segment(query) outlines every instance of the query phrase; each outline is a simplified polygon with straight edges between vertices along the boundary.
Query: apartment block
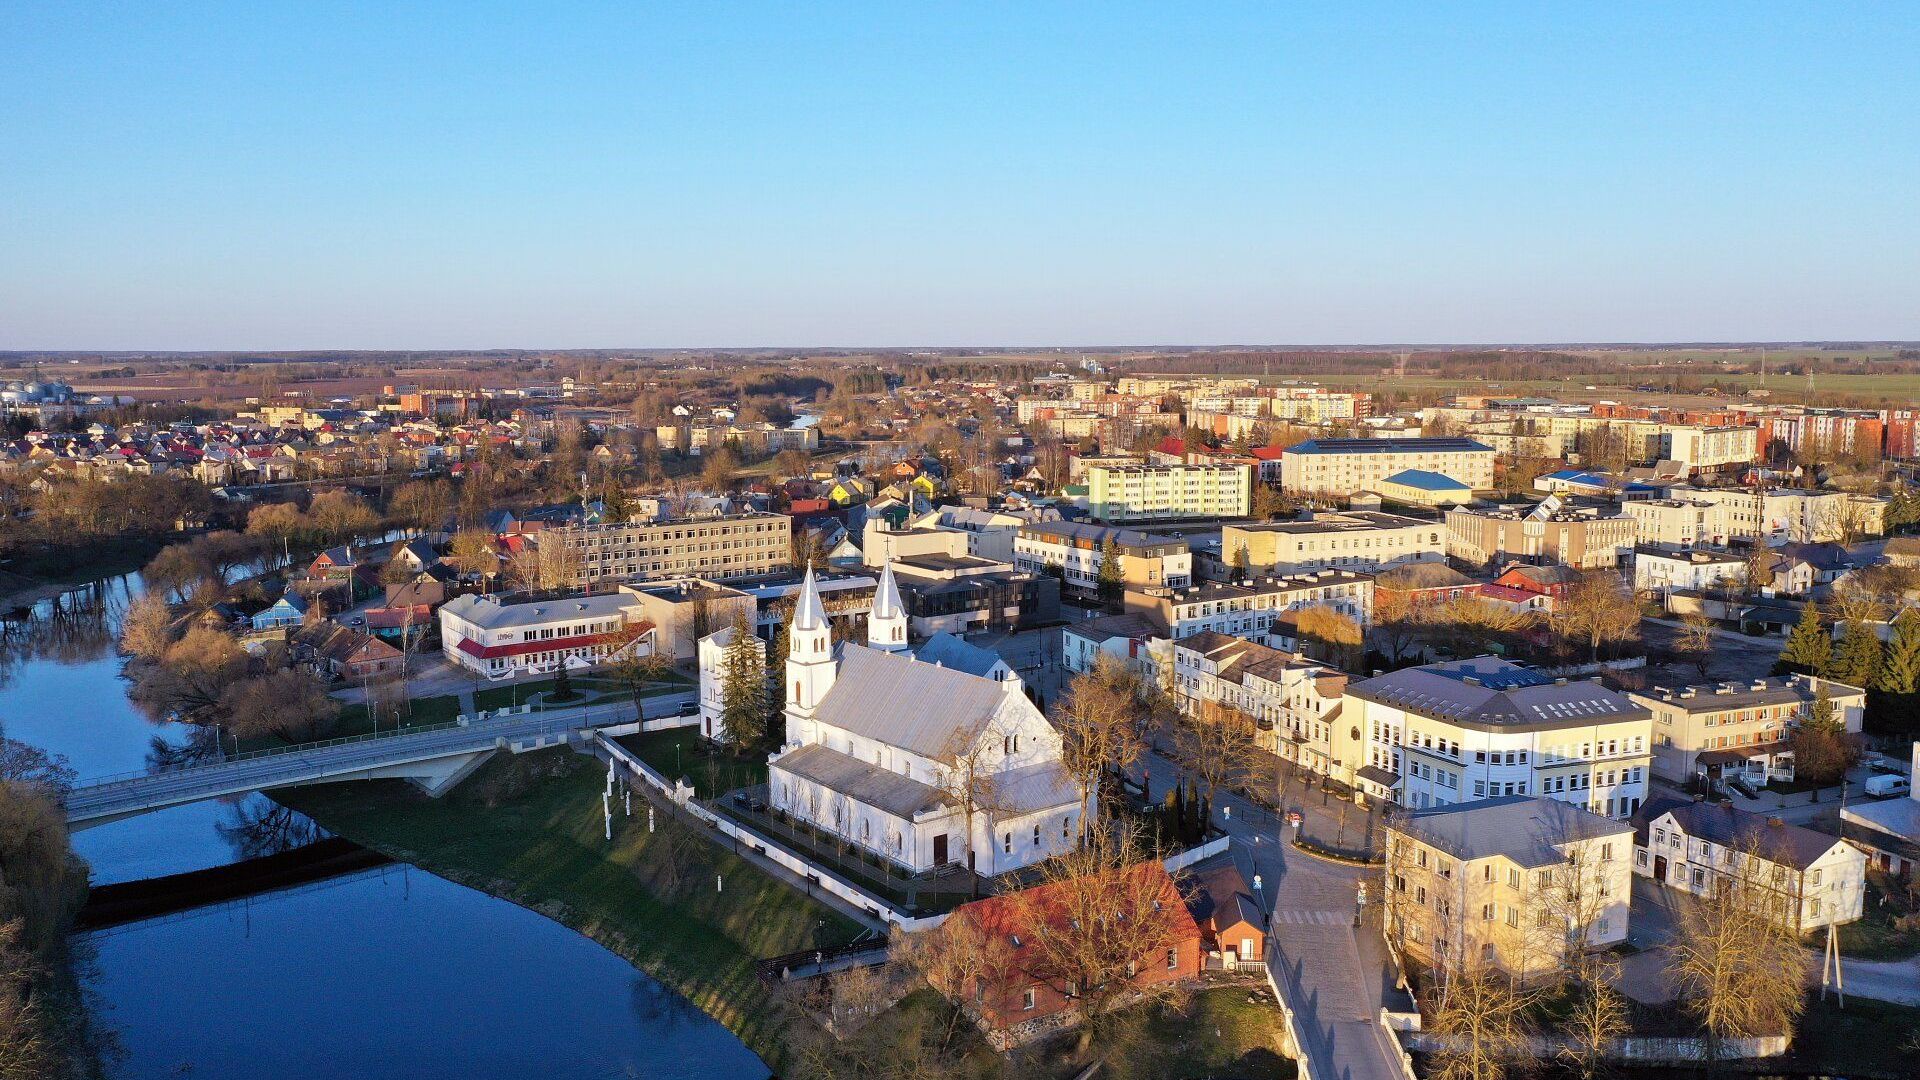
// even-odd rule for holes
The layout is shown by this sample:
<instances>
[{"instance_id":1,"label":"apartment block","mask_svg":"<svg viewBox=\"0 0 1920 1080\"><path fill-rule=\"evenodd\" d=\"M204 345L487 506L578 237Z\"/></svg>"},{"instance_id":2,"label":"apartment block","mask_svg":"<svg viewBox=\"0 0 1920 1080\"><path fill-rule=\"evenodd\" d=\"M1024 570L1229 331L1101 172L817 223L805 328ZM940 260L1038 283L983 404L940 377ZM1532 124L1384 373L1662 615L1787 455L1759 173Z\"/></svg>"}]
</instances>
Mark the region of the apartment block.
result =
<instances>
[{"instance_id":1,"label":"apartment block","mask_svg":"<svg viewBox=\"0 0 1920 1080\"><path fill-rule=\"evenodd\" d=\"M1794 756L1789 744L1792 729L1811 714L1815 701L1823 689L1831 701L1834 718L1853 734L1862 731L1866 698L1864 689L1797 673L1779 677L1629 692L1628 697L1651 712L1656 775L1679 784L1698 776L1719 780L1742 776L1759 786L1771 779L1791 780L1794 775Z\"/></svg>"},{"instance_id":2,"label":"apartment block","mask_svg":"<svg viewBox=\"0 0 1920 1080\"><path fill-rule=\"evenodd\" d=\"M1718 803L1665 801L1645 814L1644 834L1635 852L1634 872L1667 887L1698 896L1714 896L1734 882L1755 892L1758 900L1799 934L1860 919L1864 909L1866 854L1839 837Z\"/></svg>"},{"instance_id":3,"label":"apartment block","mask_svg":"<svg viewBox=\"0 0 1920 1080\"><path fill-rule=\"evenodd\" d=\"M1617 505L1573 506L1551 497L1539 504L1506 506L1488 509L1457 508L1447 511L1447 555L1471 564L1497 566L1512 561L1561 564L1582 569L1615 567L1634 549L1637 519L1625 515Z\"/></svg>"},{"instance_id":4,"label":"apartment block","mask_svg":"<svg viewBox=\"0 0 1920 1080\"><path fill-rule=\"evenodd\" d=\"M578 559L578 585L589 588L613 583L691 577L721 580L762 576L782 572L790 566L791 519L784 514L751 512L740 514L650 522L609 523L550 529L539 534L541 543L563 542Z\"/></svg>"},{"instance_id":5,"label":"apartment block","mask_svg":"<svg viewBox=\"0 0 1920 1080\"><path fill-rule=\"evenodd\" d=\"M1446 528L1443 522L1373 511L1308 513L1299 520L1248 525L1229 525L1222 528L1221 558L1228 567L1238 567L1243 551L1248 572L1259 575L1303 573L1327 568L1374 572L1412 562L1444 561L1446 553Z\"/></svg>"},{"instance_id":6,"label":"apartment block","mask_svg":"<svg viewBox=\"0 0 1920 1080\"><path fill-rule=\"evenodd\" d=\"M1653 726L1649 709L1593 680L1556 679L1492 656L1407 668L1348 685L1333 750L1342 778L1368 795L1418 809L1510 795L1539 795L1579 805L1608 817L1626 818L1647 798Z\"/></svg>"},{"instance_id":7,"label":"apartment block","mask_svg":"<svg viewBox=\"0 0 1920 1080\"><path fill-rule=\"evenodd\" d=\"M1058 566L1065 590L1082 595L1095 595L1108 544L1112 544L1122 587L1148 588L1160 586L1183 588L1192 582L1192 556L1187 540L1116 527L1064 521L1026 523L1020 526L1014 540L1013 562L1016 569L1040 574Z\"/></svg>"},{"instance_id":8,"label":"apartment block","mask_svg":"<svg viewBox=\"0 0 1920 1080\"><path fill-rule=\"evenodd\" d=\"M1353 618L1364 627L1371 623L1373 582L1370 576L1347 571L1323 570L1309 574L1253 579L1243 583L1199 582L1184 589L1158 588L1126 591L1122 601L1126 612L1144 614L1165 628L1167 637L1178 639L1205 630L1241 637L1263 637L1271 633L1280 614L1322 604Z\"/></svg>"},{"instance_id":9,"label":"apartment block","mask_svg":"<svg viewBox=\"0 0 1920 1080\"><path fill-rule=\"evenodd\" d=\"M1765 489L1692 487L1676 486L1667 491L1668 498L1709 503L1720 508L1722 533L1715 536L1713 543L1724 545L1735 537L1760 541L1770 545L1815 542L1837 542L1884 534L1887 499L1835 491L1781 488Z\"/></svg>"},{"instance_id":10,"label":"apartment block","mask_svg":"<svg viewBox=\"0 0 1920 1080\"><path fill-rule=\"evenodd\" d=\"M1348 675L1299 655L1212 631L1201 631L1172 642L1173 672L1171 692L1188 715L1200 713L1209 702L1230 707L1252 717L1259 747L1322 775L1331 771L1332 724L1336 721Z\"/></svg>"},{"instance_id":11,"label":"apartment block","mask_svg":"<svg viewBox=\"0 0 1920 1080\"><path fill-rule=\"evenodd\" d=\"M1675 548L1691 548L1706 545L1727 534L1723 508L1714 502L1689 499L1629 500L1621 504L1621 511L1635 520L1635 539L1638 544Z\"/></svg>"},{"instance_id":12,"label":"apartment block","mask_svg":"<svg viewBox=\"0 0 1920 1080\"><path fill-rule=\"evenodd\" d=\"M1204 464L1175 464L1171 465L1095 466L1087 470L1089 508L1093 516L1104 523L1124 524L1204 518L1246 517L1251 511L1252 471L1244 465Z\"/></svg>"},{"instance_id":13,"label":"apartment block","mask_svg":"<svg viewBox=\"0 0 1920 1080\"><path fill-rule=\"evenodd\" d=\"M1286 491L1312 495L1344 495L1363 490L1376 490L1383 480L1407 470L1440 473L1476 490L1492 489L1495 449L1474 439L1459 437L1427 438L1373 438L1312 440L1287 448L1282 457L1281 482Z\"/></svg>"}]
</instances>

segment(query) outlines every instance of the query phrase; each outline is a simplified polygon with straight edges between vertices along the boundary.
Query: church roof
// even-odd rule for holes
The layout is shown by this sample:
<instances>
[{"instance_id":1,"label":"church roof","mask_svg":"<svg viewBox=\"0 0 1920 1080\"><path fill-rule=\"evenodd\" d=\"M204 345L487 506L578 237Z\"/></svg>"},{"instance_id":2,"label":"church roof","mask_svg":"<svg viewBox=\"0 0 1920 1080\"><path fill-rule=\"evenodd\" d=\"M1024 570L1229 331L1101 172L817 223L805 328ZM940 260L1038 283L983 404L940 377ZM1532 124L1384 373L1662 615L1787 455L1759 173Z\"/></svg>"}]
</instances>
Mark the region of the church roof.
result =
<instances>
[{"instance_id":1,"label":"church roof","mask_svg":"<svg viewBox=\"0 0 1920 1080\"><path fill-rule=\"evenodd\" d=\"M951 805L951 800L935 787L861 761L821 744L810 744L796 749L774 761L774 767L897 817L911 820L919 813L942 809Z\"/></svg>"},{"instance_id":2,"label":"church roof","mask_svg":"<svg viewBox=\"0 0 1920 1080\"><path fill-rule=\"evenodd\" d=\"M834 683L818 704L815 715L822 722L931 759L951 762L956 745L970 744L1010 700L1032 708L1023 696L1008 694L1000 683L958 670L849 643L843 649Z\"/></svg>"},{"instance_id":3,"label":"church roof","mask_svg":"<svg viewBox=\"0 0 1920 1080\"><path fill-rule=\"evenodd\" d=\"M891 561L884 566L871 609L870 619L904 617L905 609L891 567Z\"/></svg>"},{"instance_id":4,"label":"church roof","mask_svg":"<svg viewBox=\"0 0 1920 1080\"><path fill-rule=\"evenodd\" d=\"M924 663L935 664L985 678L1001 660L998 654L967 642L955 635L943 631L933 635L913 650L917 659Z\"/></svg>"},{"instance_id":5,"label":"church roof","mask_svg":"<svg viewBox=\"0 0 1920 1080\"><path fill-rule=\"evenodd\" d=\"M827 625L826 617L811 566L806 571L791 628L798 630L810 630L819 629Z\"/></svg>"}]
</instances>

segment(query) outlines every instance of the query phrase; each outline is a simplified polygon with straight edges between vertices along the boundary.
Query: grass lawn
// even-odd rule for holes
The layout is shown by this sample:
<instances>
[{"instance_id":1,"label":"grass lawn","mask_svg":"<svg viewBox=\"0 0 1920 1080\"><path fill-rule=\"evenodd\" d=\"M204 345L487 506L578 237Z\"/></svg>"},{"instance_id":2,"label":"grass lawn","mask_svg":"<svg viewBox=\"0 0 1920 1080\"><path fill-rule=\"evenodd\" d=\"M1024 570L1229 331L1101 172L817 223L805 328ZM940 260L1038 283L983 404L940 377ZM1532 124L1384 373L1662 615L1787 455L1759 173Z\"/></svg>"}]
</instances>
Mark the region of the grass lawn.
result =
<instances>
[{"instance_id":1,"label":"grass lawn","mask_svg":"<svg viewBox=\"0 0 1920 1080\"><path fill-rule=\"evenodd\" d=\"M477 691L474 696L476 708L487 711L526 703L534 695L552 692L555 688L554 680L549 679L506 686L488 687ZM625 685L611 679L587 676L572 678L572 688L577 697L567 705L596 705L630 702L631 694ZM649 697L682 692L692 684L684 678L676 675L662 680L660 684L647 690L642 696Z\"/></svg>"},{"instance_id":2,"label":"grass lawn","mask_svg":"<svg viewBox=\"0 0 1920 1080\"><path fill-rule=\"evenodd\" d=\"M517 756L500 755L442 800L431 800L399 780L341 783L281 791L275 797L341 835L442 876L527 906L586 934L629 960L718 1019L770 1063L780 1060L784 1016L753 968L757 960L807 948L844 942L860 933L858 924L755 870L723 847L702 842L676 888L663 877L668 832L648 833L644 811L616 820L614 842L604 841L601 802L604 773L590 758L555 749ZM713 891L714 874L724 875L725 892Z\"/></svg>"},{"instance_id":3,"label":"grass lawn","mask_svg":"<svg viewBox=\"0 0 1920 1080\"><path fill-rule=\"evenodd\" d=\"M1876 874L1868 877L1862 918L1839 928L1838 932L1842 953L1846 956L1869 960L1889 960L1906 958L1920 952L1920 931L1899 929L1895 920L1910 913L1906 901L1897 893L1889 895L1886 878ZM1825 930L1809 937L1809 946L1817 948L1825 945Z\"/></svg>"},{"instance_id":4,"label":"grass lawn","mask_svg":"<svg viewBox=\"0 0 1920 1080\"><path fill-rule=\"evenodd\" d=\"M1149 1005L1138 1037L1126 1039L1123 1047L1109 1048L1112 1056L1100 1076L1175 1078L1190 1080L1281 1080L1298 1075L1295 1064L1278 1052L1282 1017L1266 988L1235 985L1210 987L1192 994L1184 1011ZM1071 1057L1075 1039L1070 1034L1036 1051L1035 1074L1066 1078L1074 1075L1089 1062Z\"/></svg>"},{"instance_id":5,"label":"grass lawn","mask_svg":"<svg viewBox=\"0 0 1920 1080\"><path fill-rule=\"evenodd\" d=\"M419 727L452 722L458 714L460 706L458 696L445 696L413 699L411 714L402 722L409 727ZM336 726L323 737L327 739L371 734L373 730L367 707L362 704L347 704L342 706ZM290 741L276 736L266 736L241 742L240 750L247 751L290 745ZM382 722L381 731L393 731L393 724Z\"/></svg>"},{"instance_id":6,"label":"grass lawn","mask_svg":"<svg viewBox=\"0 0 1920 1080\"><path fill-rule=\"evenodd\" d=\"M686 777L694 784L697 797L705 800L735 789L766 783L767 778L765 754L750 753L739 757L713 749L698 733L698 728L688 727L630 735L616 740L670 780Z\"/></svg>"}]
</instances>

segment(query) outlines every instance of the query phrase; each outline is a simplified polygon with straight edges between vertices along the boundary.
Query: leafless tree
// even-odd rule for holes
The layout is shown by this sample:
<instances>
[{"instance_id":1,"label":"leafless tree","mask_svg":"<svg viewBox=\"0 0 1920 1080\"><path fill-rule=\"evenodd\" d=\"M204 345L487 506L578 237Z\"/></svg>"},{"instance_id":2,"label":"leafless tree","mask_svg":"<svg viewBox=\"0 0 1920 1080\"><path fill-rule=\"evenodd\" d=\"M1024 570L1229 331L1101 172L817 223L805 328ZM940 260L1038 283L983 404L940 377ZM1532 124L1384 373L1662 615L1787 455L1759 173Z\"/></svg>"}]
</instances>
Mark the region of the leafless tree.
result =
<instances>
[{"instance_id":1,"label":"leafless tree","mask_svg":"<svg viewBox=\"0 0 1920 1080\"><path fill-rule=\"evenodd\" d=\"M1122 776L1137 764L1144 750L1140 732L1140 709L1136 696L1136 680L1117 659L1103 655L1092 670L1073 679L1065 696L1056 702L1054 722L1063 739L1062 765L1082 784L1082 821L1090 830L1103 816L1096 794L1103 776Z\"/></svg>"},{"instance_id":2,"label":"leafless tree","mask_svg":"<svg viewBox=\"0 0 1920 1080\"><path fill-rule=\"evenodd\" d=\"M1691 661L1703 680L1708 679L1713 661L1713 653L1715 624L1711 618L1700 612L1688 612L1681 617L1682 626L1676 638L1677 650Z\"/></svg>"},{"instance_id":3,"label":"leafless tree","mask_svg":"<svg viewBox=\"0 0 1920 1080\"><path fill-rule=\"evenodd\" d=\"M1590 646L1591 659L1598 661L1602 645L1632 640L1637 634L1640 615L1636 600L1619 575L1609 570L1591 570L1583 573L1572 583L1556 605L1555 618L1563 638L1569 640L1585 639Z\"/></svg>"},{"instance_id":4,"label":"leafless tree","mask_svg":"<svg viewBox=\"0 0 1920 1080\"><path fill-rule=\"evenodd\" d=\"M1727 1039L1771 1035L1791 1035L1804 1004L1806 956L1796 935L1798 898L1774 878L1785 876L1779 864L1764 857L1764 845L1755 842L1728 849L1713 891L1682 907L1668 967L1680 991L1680 1002L1703 1026L1709 1067L1720 1058Z\"/></svg>"},{"instance_id":5,"label":"leafless tree","mask_svg":"<svg viewBox=\"0 0 1920 1080\"><path fill-rule=\"evenodd\" d=\"M1176 753L1181 762L1201 783L1209 806L1213 805L1217 791L1224 787L1230 789L1246 780L1265 755L1258 749L1253 719L1241 710L1221 702L1203 702L1193 715L1185 717L1177 726L1175 739Z\"/></svg>"},{"instance_id":6,"label":"leafless tree","mask_svg":"<svg viewBox=\"0 0 1920 1080\"><path fill-rule=\"evenodd\" d=\"M121 648L134 657L145 660L156 660L164 654L173 641L171 612L164 598L157 592L149 591L135 598L129 605L122 621L120 640Z\"/></svg>"},{"instance_id":7,"label":"leafless tree","mask_svg":"<svg viewBox=\"0 0 1920 1080\"><path fill-rule=\"evenodd\" d=\"M1013 946L1004 935L988 932L975 919L964 917L950 918L933 930L910 934L895 927L889 942L889 962L914 973L956 1004L941 1042L942 1048L951 1045L959 1017L980 998L979 986L998 984L1013 965Z\"/></svg>"},{"instance_id":8,"label":"leafless tree","mask_svg":"<svg viewBox=\"0 0 1920 1080\"><path fill-rule=\"evenodd\" d=\"M1500 1080L1525 1072L1534 1058L1532 1037L1535 1029L1528 1015L1530 995L1510 976L1474 956L1446 976L1443 993L1429 994L1423 1028L1442 1042L1431 1055L1428 1076L1433 1080Z\"/></svg>"},{"instance_id":9,"label":"leafless tree","mask_svg":"<svg viewBox=\"0 0 1920 1080\"><path fill-rule=\"evenodd\" d=\"M1005 725L997 720L991 720L976 732L959 727L949 736L938 756L942 767L937 788L961 812L968 869L992 876L999 852L992 836L999 816L1007 807L1000 780L1004 760L1002 741L1006 736ZM977 821L984 824L989 846L988 869L979 870L975 842Z\"/></svg>"}]
</instances>

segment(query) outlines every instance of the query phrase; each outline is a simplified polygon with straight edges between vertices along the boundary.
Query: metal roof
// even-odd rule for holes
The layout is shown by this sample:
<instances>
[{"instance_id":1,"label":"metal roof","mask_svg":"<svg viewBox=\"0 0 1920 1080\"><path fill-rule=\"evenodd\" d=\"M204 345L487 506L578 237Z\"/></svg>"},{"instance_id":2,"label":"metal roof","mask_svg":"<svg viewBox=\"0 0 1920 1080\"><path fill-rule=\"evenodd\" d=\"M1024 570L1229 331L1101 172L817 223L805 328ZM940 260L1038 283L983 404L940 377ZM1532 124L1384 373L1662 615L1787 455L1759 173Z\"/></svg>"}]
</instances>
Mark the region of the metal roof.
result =
<instances>
[{"instance_id":1,"label":"metal roof","mask_svg":"<svg viewBox=\"0 0 1920 1080\"><path fill-rule=\"evenodd\" d=\"M1035 708L1022 694L1008 692L1002 683L964 672L850 643L843 648L835 680L815 710L819 721L931 759L950 761L957 746L969 745L1003 709Z\"/></svg>"},{"instance_id":2,"label":"metal roof","mask_svg":"<svg viewBox=\"0 0 1920 1080\"><path fill-rule=\"evenodd\" d=\"M1409 812L1400 831L1466 862L1498 855L1530 868L1553 865L1565 860L1555 845L1610 836L1627 836L1635 832L1632 824L1596 814L1576 805L1545 797L1513 795ZM1624 859L1630 854L1622 850L1617 857Z\"/></svg>"}]
</instances>

